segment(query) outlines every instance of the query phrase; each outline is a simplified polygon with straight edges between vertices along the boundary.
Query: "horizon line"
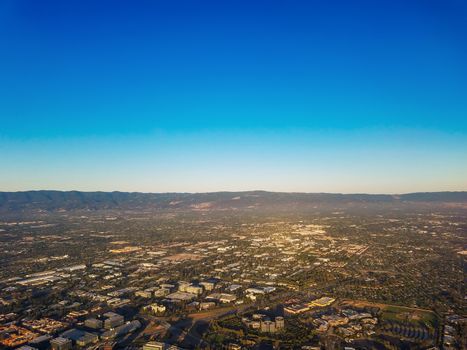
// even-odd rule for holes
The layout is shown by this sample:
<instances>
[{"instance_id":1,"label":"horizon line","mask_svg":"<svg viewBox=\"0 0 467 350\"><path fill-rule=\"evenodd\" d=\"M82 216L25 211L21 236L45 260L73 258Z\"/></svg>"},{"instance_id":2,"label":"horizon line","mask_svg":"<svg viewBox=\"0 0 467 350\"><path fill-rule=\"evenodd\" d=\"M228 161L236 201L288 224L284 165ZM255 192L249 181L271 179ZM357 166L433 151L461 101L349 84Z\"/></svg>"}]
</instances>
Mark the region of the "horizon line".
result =
<instances>
[{"instance_id":1,"label":"horizon line","mask_svg":"<svg viewBox=\"0 0 467 350\"><path fill-rule=\"evenodd\" d=\"M317 192L295 191L278 191L258 189L254 190L238 190L234 191L230 190L206 191L205 192L197 191L189 192L191 191L175 191L157 192L129 191L113 190L109 191L101 190L68 190L46 189L34 189L30 190L16 190L11 191L5 190L0 190L0 193L15 193L38 192L60 192L64 193L68 192L91 193L120 193L143 194L205 194L228 193L243 193L260 192L282 194L320 194L343 195L375 195L398 196L412 194L441 193L467 193L467 190L447 190L425 191L421 191L397 193L388 193L352 192Z\"/></svg>"}]
</instances>

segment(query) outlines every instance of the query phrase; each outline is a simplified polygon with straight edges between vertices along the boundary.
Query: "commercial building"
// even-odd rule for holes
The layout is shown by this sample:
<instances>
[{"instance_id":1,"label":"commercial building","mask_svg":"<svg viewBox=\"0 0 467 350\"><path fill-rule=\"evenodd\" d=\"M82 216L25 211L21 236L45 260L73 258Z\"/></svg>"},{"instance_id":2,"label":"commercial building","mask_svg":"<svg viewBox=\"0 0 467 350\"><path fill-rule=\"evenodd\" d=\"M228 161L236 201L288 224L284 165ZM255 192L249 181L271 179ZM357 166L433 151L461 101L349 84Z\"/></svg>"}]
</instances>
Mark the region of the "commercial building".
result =
<instances>
[{"instance_id":1,"label":"commercial building","mask_svg":"<svg viewBox=\"0 0 467 350\"><path fill-rule=\"evenodd\" d=\"M35 338L29 342L29 345L34 348L40 350L44 350L48 348L49 348L49 342L53 337L50 335L42 335L40 336Z\"/></svg>"},{"instance_id":2,"label":"commercial building","mask_svg":"<svg viewBox=\"0 0 467 350\"><path fill-rule=\"evenodd\" d=\"M318 299L316 299L307 304L311 307L323 307L331 305L335 300L334 298L328 297L322 297Z\"/></svg>"},{"instance_id":3,"label":"commercial building","mask_svg":"<svg viewBox=\"0 0 467 350\"><path fill-rule=\"evenodd\" d=\"M183 350L183 349L174 345L171 345L166 343L154 341L152 341L143 345L143 350Z\"/></svg>"},{"instance_id":4,"label":"commercial building","mask_svg":"<svg viewBox=\"0 0 467 350\"><path fill-rule=\"evenodd\" d=\"M269 320L265 320L260 322L260 328L261 332L272 333L276 332L276 330L275 323Z\"/></svg>"},{"instance_id":5,"label":"commercial building","mask_svg":"<svg viewBox=\"0 0 467 350\"><path fill-rule=\"evenodd\" d=\"M162 350L166 349L165 344L165 343L153 341L152 341L143 345L143 350Z\"/></svg>"},{"instance_id":6,"label":"commercial building","mask_svg":"<svg viewBox=\"0 0 467 350\"><path fill-rule=\"evenodd\" d=\"M270 333L274 333L283 330L285 326L284 319L285 318L278 316L280 317L276 317L274 321L268 320L270 319L265 319L260 321L260 330L263 332Z\"/></svg>"},{"instance_id":7,"label":"commercial building","mask_svg":"<svg viewBox=\"0 0 467 350\"><path fill-rule=\"evenodd\" d=\"M277 330L281 330L285 328L285 322L283 317L279 316L275 318L275 322L276 328Z\"/></svg>"},{"instance_id":8,"label":"commercial building","mask_svg":"<svg viewBox=\"0 0 467 350\"><path fill-rule=\"evenodd\" d=\"M88 345L97 343L99 339L97 335L92 333L86 332L81 336L81 337L76 340L76 344L79 346L83 347Z\"/></svg>"},{"instance_id":9,"label":"commercial building","mask_svg":"<svg viewBox=\"0 0 467 350\"><path fill-rule=\"evenodd\" d=\"M95 318L85 319L84 325L89 328L96 329L101 329L103 326L103 321Z\"/></svg>"},{"instance_id":10,"label":"commercial building","mask_svg":"<svg viewBox=\"0 0 467 350\"><path fill-rule=\"evenodd\" d=\"M310 308L308 305L304 304L294 304L284 307L284 311L286 314L293 315L302 313L310 310Z\"/></svg>"},{"instance_id":11,"label":"commercial building","mask_svg":"<svg viewBox=\"0 0 467 350\"><path fill-rule=\"evenodd\" d=\"M199 283L202 287L203 286L206 291L210 291L216 288L217 284L219 283L219 279L214 278L210 278L206 280Z\"/></svg>"},{"instance_id":12,"label":"commercial building","mask_svg":"<svg viewBox=\"0 0 467 350\"><path fill-rule=\"evenodd\" d=\"M137 291L135 292L135 296L143 298L148 299L152 297L152 293L151 291L143 290L141 291Z\"/></svg>"},{"instance_id":13,"label":"commercial building","mask_svg":"<svg viewBox=\"0 0 467 350\"><path fill-rule=\"evenodd\" d=\"M196 298L198 296L195 294L184 292L178 291L180 292L175 292L171 294L167 295L167 298L174 302L185 301L190 301Z\"/></svg>"},{"instance_id":14,"label":"commercial building","mask_svg":"<svg viewBox=\"0 0 467 350\"><path fill-rule=\"evenodd\" d=\"M162 313L166 311L166 307L164 305L156 303L154 303L145 307L145 309L154 313Z\"/></svg>"},{"instance_id":15,"label":"commercial building","mask_svg":"<svg viewBox=\"0 0 467 350\"><path fill-rule=\"evenodd\" d=\"M124 322L124 317L120 315L115 313L111 313L110 317L106 318L104 322L104 328L107 329L111 329L119 326L123 324Z\"/></svg>"},{"instance_id":16,"label":"commercial building","mask_svg":"<svg viewBox=\"0 0 467 350\"><path fill-rule=\"evenodd\" d=\"M59 338L52 339L50 342L50 343L52 350L71 350L72 346L72 341L69 339L61 337L57 337Z\"/></svg>"},{"instance_id":17,"label":"commercial building","mask_svg":"<svg viewBox=\"0 0 467 350\"><path fill-rule=\"evenodd\" d=\"M188 286L187 286L185 290L187 293L191 293L194 294L199 295L203 293L203 288L202 286L190 285Z\"/></svg>"},{"instance_id":18,"label":"commercial building","mask_svg":"<svg viewBox=\"0 0 467 350\"><path fill-rule=\"evenodd\" d=\"M211 300L216 300L222 303L229 303L234 301L238 298L235 295L226 293L212 293L206 297L206 299Z\"/></svg>"},{"instance_id":19,"label":"commercial building","mask_svg":"<svg viewBox=\"0 0 467 350\"><path fill-rule=\"evenodd\" d=\"M190 285L190 283L185 281L180 281L178 284L178 290L182 292L187 292L187 289Z\"/></svg>"},{"instance_id":20,"label":"commercial building","mask_svg":"<svg viewBox=\"0 0 467 350\"><path fill-rule=\"evenodd\" d=\"M117 327L102 334L101 338L105 340L109 340L128 334L133 332L139 328L141 327L141 323L137 320L135 320L122 325Z\"/></svg>"}]
</instances>

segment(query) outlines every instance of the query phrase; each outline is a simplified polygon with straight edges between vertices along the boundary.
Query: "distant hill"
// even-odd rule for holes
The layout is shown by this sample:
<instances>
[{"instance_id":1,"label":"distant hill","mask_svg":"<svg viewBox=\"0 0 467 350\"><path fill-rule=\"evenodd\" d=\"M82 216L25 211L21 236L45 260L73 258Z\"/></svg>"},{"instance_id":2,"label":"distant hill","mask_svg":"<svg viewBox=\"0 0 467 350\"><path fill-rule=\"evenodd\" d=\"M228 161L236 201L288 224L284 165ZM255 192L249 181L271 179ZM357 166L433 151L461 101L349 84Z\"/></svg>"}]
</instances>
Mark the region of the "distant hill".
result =
<instances>
[{"instance_id":1,"label":"distant hill","mask_svg":"<svg viewBox=\"0 0 467 350\"><path fill-rule=\"evenodd\" d=\"M467 203L467 192L443 192L413 193L397 195L371 194L342 194L320 193L288 193L259 191L237 192L187 193L148 193L126 192L90 192L68 191L26 191L24 192L0 192L0 213L5 212L75 210L130 209L214 210L268 208L275 209L311 208L318 205L336 206L354 204L372 204L422 203Z\"/></svg>"}]
</instances>

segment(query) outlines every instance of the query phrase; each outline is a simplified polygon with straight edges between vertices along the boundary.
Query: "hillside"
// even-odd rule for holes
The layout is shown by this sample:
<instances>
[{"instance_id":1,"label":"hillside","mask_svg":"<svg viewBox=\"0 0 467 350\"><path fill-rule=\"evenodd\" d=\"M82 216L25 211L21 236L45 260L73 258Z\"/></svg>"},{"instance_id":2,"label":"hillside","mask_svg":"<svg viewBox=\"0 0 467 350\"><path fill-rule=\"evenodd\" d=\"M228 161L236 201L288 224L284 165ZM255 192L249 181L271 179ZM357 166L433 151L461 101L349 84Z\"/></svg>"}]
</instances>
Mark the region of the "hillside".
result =
<instances>
[{"instance_id":1,"label":"hillside","mask_svg":"<svg viewBox=\"0 0 467 350\"><path fill-rule=\"evenodd\" d=\"M265 208L278 209L304 207L311 207L319 205L337 206L352 204L372 204L423 203L467 203L467 192L444 192L414 193L395 195L308 193L288 193L259 191L237 192L187 193L152 193L120 192L90 192L68 191L27 191L23 192L0 192L0 212L34 211L41 210L45 211L68 210L135 209L211 210Z\"/></svg>"}]
</instances>

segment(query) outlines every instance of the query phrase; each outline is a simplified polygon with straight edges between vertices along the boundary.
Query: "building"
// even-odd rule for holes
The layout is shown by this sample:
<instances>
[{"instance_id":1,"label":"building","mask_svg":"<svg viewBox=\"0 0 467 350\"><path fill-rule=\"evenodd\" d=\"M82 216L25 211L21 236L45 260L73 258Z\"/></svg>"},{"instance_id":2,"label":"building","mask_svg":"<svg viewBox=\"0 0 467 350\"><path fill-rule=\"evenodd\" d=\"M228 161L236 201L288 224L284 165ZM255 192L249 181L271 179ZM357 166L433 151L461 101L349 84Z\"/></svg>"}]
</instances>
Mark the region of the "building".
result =
<instances>
[{"instance_id":1,"label":"building","mask_svg":"<svg viewBox=\"0 0 467 350\"><path fill-rule=\"evenodd\" d=\"M190 283L185 281L180 281L178 284L178 290L181 292L187 292L187 289L190 285Z\"/></svg>"},{"instance_id":2,"label":"building","mask_svg":"<svg viewBox=\"0 0 467 350\"><path fill-rule=\"evenodd\" d=\"M175 285L167 283L164 283L160 285L160 288L167 289L169 290L169 292L175 289Z\"/></svg>"},{"instance_id":3,"label":"building","mask_svg":"<svg viewBox=\"0 0 467 350\"><path fill-rule=\"evenodd\" d=\"M143 298L148 299L152 297L152 293L151 291L143 290L141 291L137 291L135 292L135 296Z\"/></svg>"},{"instance_id":4,"label":"building","mask_svg":"<svg viewBox=\"0 0 467 350\"><path fill-rule=\"evenodd\" d=\"M287 314L292 315L299 314L310 310L310 309L309 305L303 304L292 304L294 305L289 305L284 308L284 312Z\"/></svg>"},{"instance_id":5,"label":"building","mask_svg":"<svg viewBox=\"0 0 467 350\"><path fill-rule=\"evenodd\" d=\"M323 307L331 305L335 300L334 298L327 297L323 297L312 301L309 303L307 304L311 307Z\"/></svg>"},{"instance_id":6,"label":"building","mask_svg":"<svg viewBox=\"0 0 467 350\"><path fill-rule=\"evenodd\" d=\"M85 270L86 269L86 265L82 264L78 265L76 265L63 268L64 271L73 272L81 270Z\"/></svg>"},{"instance_id":7,"label":"building","mask_svg":"<svg viewBox=\"0 0 467 350\"><path fill-rule=\"evenodd\" d=\"M206 280L199 283L202 287L203 286L206 291L211 291L216 288L216 287L220 280L219 280L215 278L210 278Z\"/></svg>"},{"instance_id":8,"label":"building","mask_svg":"<svg viewBox=\"0 0 467 350\"><path fill-rule=\"evenodd\" d=\"M187 293L191 293L194 294L199 295L203 293L203 288L202 286L190 285L186 287L185 290Z\"/></svg>"},{"instance_id":9,"label":"building","mask_svg":"<svg viewBox=\"0 0 467 350\"><path fill-rule=\"evenodd\" d=\"M278 332L284 329L285 325L283 317L277 316L274 321L272 321L267 318L261 319L260 322L260 328L261 332L269 333L273 333Z\"/></svg>"},{"instance_id":10,"label":"building","mask_svg":"<svg viewBox=\"0 0 467 350\"><path fill-rule=\"evenodd\" d=\"M62 338L66 338L77 344L79 346L86 346L90 344L96 343L98 341L98 337L96 334L84 331L79 329L74 328L64 332L60 335Z\"/></svg>"},{"instance_id":11,"label":"building","mask_svg":"<svg viewBox=\"0 0 467 350\"><path fill-rule=\"evenodd\" d=\"M167 294L167 298L174 302L186 301L190 301L195 299L198 296L195 294L184 292L178 291L180 292L175 292L168 295Z\"/></svg>"},{"instance_id":12,"label":"building","mask_svg":"<svg viewBox=\"0 0 467 350\"><path fill-rule=\"evenodd\" d=\"M252 315L249 317L243 317L242 322L246 324L249 328L257 329L265 333L273 333L278 332L283 330L285 326L284 318L280 316L275 317L274 321L271 321L267 316L263 314L258 313Z\"/></svg>"},{"instance_id":13,"label":"building","mask_svg":"<svg viewBox=\"0 0 467 350\"><path fill-rule=\"evenodd\" d=\"M29 342L29 345L34 348L40 350L44 350L48 348L49 348L49 342L53 337L50 335L42 335L40 336L35 338Z\"/></svg>"},{"instance_id":14,"label":"building","mask_svg":"<svg viewBox=\"0 0 467 350\"><path fill-rule=\"evenodd\" d=\"M83 347L88 345L97 343L99 339L99 337L95 334L87 332L84 332L84 333L81 337L76 340L76 344L79 346Z\"/></svg>"},{"instance_id":15,"label":"building","mask_svg":"<svg viewBox=\"0 0 467 350\"><path fill-rule=\"evenodd\" d=\"M273 333L277 331L276 330L275 323L269 320L265 320L260 322L260 328L261 332L269 333Z\"/></svg>"},{"instance_id":16,"label":"building","mask_svg":"<svg viewBox=\"0 0 467 350\"><path fill-rule=\"evenodd\" d=\"M53 339L50 341L51 349L54 350L71 350L72 348L72 341L69 339L61 337L56 337L58 338Z\"/></svg>"},{"instance_id":17,"label":"building","mask_svg":"<svg viewBox=\"0 0 467 350\"><path fill-rule=\"evenodd\" d=\"M143 350L183 350L182 348L162 342L152 341L143 345Z\"/></svg>"},{"instance_id":18,"label":"building","mask_svg":"<svg viewBox=\"0 0 467 350\"><path fill-rule=\"evenodd\" d=\"M157 297L162 297L166 296L170 294L171 289L167 288L161 288L154 291L154 296Z\"/></svg>"},{"instance_id":19,"label":"building","mask_svg":"<svg viewBox=\"0 0 467 350\"><path fill-rule=\"evenodd\" d=\"M234 301L238 298L235 295L226 293L212 293L205 298L211 300L216 300L222 303L229 303Z\"/></svg>"},{"instance_id":20,"label":"building","mask_svg":"<svg viewBox=\"0 0 467 350\"><path fill-rule=\"evenodd\" d=\"M231 343L229 343L227 347L227 350L241 350L242 348L239 344Z\"/></svg>"},{"instance_id":21,"label":"building","mask_svg":"<svg viewBox=\"0 0 467 350\"><path fill-rule=\"evenodd\" d=\"M113 350L114 347L116 343L114 342L106 342L106 344L105 342L101 348L103 349L101 350Z\"/></svg>"},{"instance_id":22,"label":"building","mask_svg":"<svg viewBox=\"0 0 467 350\"><path fill-rule=\"evenodd\" d=\"M101 337L104 340L110 340L115 338L120 337L133 332L139 328L141 327L141 323L137 320L133 320L133 321L127 323L110 330L102 334Z\"/></svg>"},{"instance_id":23,"label":"building","mask_svg":"<svg viewBox=\"0 0 467 350\"><path fill-rule=\"evenodd\" d=\"M214 302L201 302L199 305L199 309L202 310L206 310L212 308L216 306L216 303Z\"/></svg>"},{"instance_id":24,"label":"building","mask_svg":"<svg viewBox=\"0 0 467 350\"><path fill-rule=\"evenodd\" d=\"M210 291L214 289L215 288L215 284L211 282L205 281L201 282L200 281L200 286L203 286L206 291Z\"/></svg>"},{"instance_id":25,"label":"building","mask_svg":"<svg viewBox=\"0 0 467 350\"><path fill-rule=\"evenodd\" d=\"M285 328L285 322L283 317L279 316L275 318L276 331L277 330L281 330Z\"/></svg>"},{"instance_id":26,"label":"building","mask_svg":"<svg viewBox=\"0 0 467 350\"><path fill-rule=\"evenodd\" d=\"M252 295L261 294L265 294L265 291L261 288L249 288L245 290L245 293L248 294L254 294Z\"/></svg>"},{"instance_id":27,"label":"building","mask_svg":"<svg viewBox=\"0 0 467 350\"><path fill-rule=\"evenodd\" d=\"M164 350L166 349L165 345L166 347L165 343L153 341L152 341L143 345L143 350Z\"/></svg>"},{"instance_id":28,"label":"building","mask_svg":"<svg viewBox=\"0 0 467 350\"><path fill-rule=\"evenodd\" d=\"M103 321L100 320L95 318L85 319L84 325L89 328L96 329L101 329L103 326Z\"/></svg>"},{"instance_id":29,"label":"building","mask_svg":"<svg viewBox=\"0 0 467 350\"><path fill-rule=\"evenodd\" d=\"M226 288L226 291L230 292L234 292L242 288L242 286L237 284L232 284Z\"/></svg>"},{"instance_id":30,"label":"building","mask_svg":"<svg viewBox=\"0 0 467 350\"><path fill-rule=\"evenodd\" d=\"M107 329L111 329L119 326L123 324L124 322L124 317L118 314L114 313L108 313L105 315L110 314L111 314L104 322L104 328Z\"/></svg>"},{"instance_id":31,"label":"building","mask_svg":"<svg viewBox=\"0 0 467 350\"><path fill-rule=\"evenodd\" d=\"M247 298L251 300L251 301L255 301L257 300L257 296L254 294L247 294L246 297Z\"/></svg>"},{"instance_id":32,"label":"building","mask_svg":"<svg viewBox=\"0 0 467 350\"><path fill-rule=\"evenodd\" d=\"M154 303L145 307L145 309L152 312L157 314L158 313L163 313L166 311L166 307L165 306L161 304Z\"/></svg>"}]
</instances>

